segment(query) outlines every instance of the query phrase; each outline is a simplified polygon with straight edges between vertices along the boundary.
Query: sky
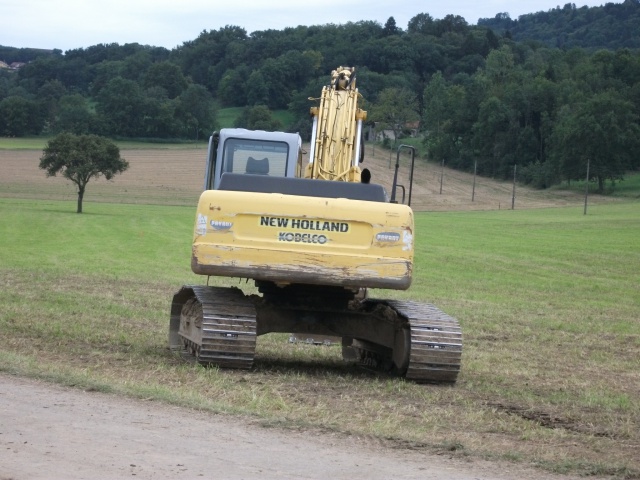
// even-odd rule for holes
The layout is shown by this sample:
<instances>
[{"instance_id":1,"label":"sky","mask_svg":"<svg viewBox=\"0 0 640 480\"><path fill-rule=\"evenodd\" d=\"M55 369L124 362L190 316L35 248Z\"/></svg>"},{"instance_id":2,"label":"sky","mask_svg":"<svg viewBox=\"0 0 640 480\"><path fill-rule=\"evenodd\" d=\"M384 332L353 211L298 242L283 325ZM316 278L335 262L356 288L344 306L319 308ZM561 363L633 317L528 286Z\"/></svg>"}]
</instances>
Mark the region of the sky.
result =
<instances>
[{"instance_id":1,"label":"sky","mask_svg":"<svg viewBox=\"0 0 640 480\"><path fill-rule=\"evenodd\" d=\"M105 43L136 43L172 49L198 37L202 31L217 30L227 25L241 26L249 33L267 29L281 30L287 27L333 24L362 21L376 21L384 25L389 17L394 17L398 28L406 29L409 20L419 13L427 13L437 20L449 14L463 16L469 24L476 24L479 18L490 18L505 11L514 19L523 14L549 10L565 4L570 0L458 0L436 1L404 0L325 0L309 4L300 0L61 0L0 0L0 45L21 48L59 49L63 51ZM572 2L578 7L603 5L607 0L579 0Z\"/></svg>"}]
</instances>

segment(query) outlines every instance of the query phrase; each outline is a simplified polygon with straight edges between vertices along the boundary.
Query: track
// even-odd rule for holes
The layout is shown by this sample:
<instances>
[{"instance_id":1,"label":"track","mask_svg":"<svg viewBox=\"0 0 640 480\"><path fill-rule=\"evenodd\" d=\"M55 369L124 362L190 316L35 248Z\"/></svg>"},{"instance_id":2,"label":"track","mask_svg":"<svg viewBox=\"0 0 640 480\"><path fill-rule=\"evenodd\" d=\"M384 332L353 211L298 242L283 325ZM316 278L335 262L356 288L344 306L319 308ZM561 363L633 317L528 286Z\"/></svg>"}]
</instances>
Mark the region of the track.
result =
<instances>
[{"instance_id":1,"label":"track","mask_svg":"<svg viewBox=\"0 0 640 480\"><path fill-rule=\"evenodd\" d=\"M396 301L388 300L383 302L391 307L401 316L408 320L410 327L410 355L406 378L416 382L455 382L460 370L462 351L462 336L461 329L457 320L443 312L433 305L407 301Z\"/></svg>"},{"instance_id":2,"label":"track","mask_svg":"<svg viewBox=\"0 0 640 480\"><path fill-rule=\"evenodd\" d=\"M256 341L256 312L252 301L240 290L236 288L197 286L185 287L194 293L183 305L180 316L180 334L187 352L193 355L202 365L215 364L222 368L231 368L248 369L252 367L255 353Z\"/></svg>"},{"instance_id":3,"label":"track","mask_svg":"<svg viewBox=\"0 0 640 480\"><path fill-rule=\"evenodd\" d=\"M404 330L404 340L395 343L394 350L384 346L394 335L392 330L376 340L363 332L364 339L369 337L369 341L357 341L356 356L363 365L387 371L395 364L395 371L409 380L417 382L439 382L454 383L460 370L462 351L462 334L458 321L443 312L433 305L409 301L366 299L355 309L334 310L316 306L311 311L324 312L326 318L320 317L318 323L325 323L327 330L343 336L348 330L353 332L356 324L365 325L365 332L376 330L383 325L393 324L395 331ZM203 365L213 364L223 368L248 369L252 367L255 353L257 332L256 309L252 299L236 288L197 286L185 286L174 296L170 338L175 337L172 348L184 348L183 352L192 356ZM287 306L280 302L275 311L275 320L292 313L295 318L301 318L305 315L295 307ZM296 321L284 325L260 325L263 332L296 330ZM270 318L263 315L260 322L268 322Z\"/></svg>"}]
</instances>

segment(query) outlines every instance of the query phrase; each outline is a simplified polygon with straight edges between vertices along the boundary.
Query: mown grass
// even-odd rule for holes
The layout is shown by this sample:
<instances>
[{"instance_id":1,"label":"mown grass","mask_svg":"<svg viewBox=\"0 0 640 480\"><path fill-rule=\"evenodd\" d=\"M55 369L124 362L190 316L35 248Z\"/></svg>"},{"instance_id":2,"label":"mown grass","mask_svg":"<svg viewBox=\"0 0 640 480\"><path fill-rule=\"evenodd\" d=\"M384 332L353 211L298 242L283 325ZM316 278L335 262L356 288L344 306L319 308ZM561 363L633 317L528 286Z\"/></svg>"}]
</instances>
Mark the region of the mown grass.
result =
<instances>
[{"instance_id":1,"label":"mown grass","mask_svg":"<svg viewBox=\"0 0 640 480\"><path fill-rule=\"evenodd\" d=\"M640 321L640 219L638 202L592 207L586 217L580 208L485 212L423 213L416 215L416 258L414 284L408 292L373 292L373 296L393 296L431 302L461 320L465 341L462 373L456 386L418 385L342 364L339 348L288 343L286 334L260 337L255 369L247 372L201 368L176 357L166 349L170 296L184 283L205 283L188 269L194 208L151 205L93 204L90 213L76 215L71 202L0 199L0 371L40 377L67 384L165 401L209 411L256 416L266 425L288 428L319 428L373 438L392 445L534 464L553 471L640 479Z\"/></svg>"},{"instance_id":2,"label":"mown grass","mask_svg":"<svg viewBox=\"0 0 640 480\"><path fill-rule=\"evenodd\" d=\"M632 198L636 199L640 198L640 173L628 173L622 181L618 181L615 185L613 189L613 195L626 198Z\"/></svg>"},{"instance_id":3,"label":"mown grass","mask_svg":"<svg viewBox=\"0 0 640 480\"><path fill-rule=\"evenodd\" d=\"M273 110L273 116L280 121L282 125L285 130L291 127L291 125L295 122L296 118L292 113L287 110Z\"/></svg>"},{"instance_id":4,"label":"mown grass","mask_svg":"<svg viewBox=\"0 0 640 480\"><path fill-rule=\"evenodd\" d=\"M415 149L416 158L426 158L427 154L426 152L426 148L424 144L424 139L421 137L406 137L398 140L395 144L395 148L393 148L394 144L392 140L389 145L391 146L394 151L393 159L395 160L395 152L400 145L406 145L414 147Z\"/></svg>"},{"instance_id":5,"label":"mown grass","mask_svg":"<svg viewBox=\"0 0 640 480\"><path fill-rule=\"evenodd\" d=\"M13 150L42 150L45 146L50 137L39 136L37 137L0 137L0 149Z\"/></svg>"},{"instance_id":6,"label":"mown grass","mask_svg":"<svg viewBox=\"0 0 640 480\"><path fill-rule=\"evenodd\" d=\"M218 110L217 115L217 121L221 128L232 128L237 118L240 117L245 107L229 107L227 108L223 108Z\"/></svg>"},{"instance_id":7,"label":"mown grass","mask_svg":"<svg viewBox=\"0 0 640 480\"><path fill-rule=\"evenodd\" d=\"M640 173L634 172L627 172L624 176L624 180L606 181L603 193L612 197L632 199L636 199L640 198ZM562 190L573 191L583 193L586 189L586 183L583 179L579 181L565 182L551 188L551 190ZM589 192L596 192L598 185L593 181L589 183Z\"/></svg>"}]
</instances>

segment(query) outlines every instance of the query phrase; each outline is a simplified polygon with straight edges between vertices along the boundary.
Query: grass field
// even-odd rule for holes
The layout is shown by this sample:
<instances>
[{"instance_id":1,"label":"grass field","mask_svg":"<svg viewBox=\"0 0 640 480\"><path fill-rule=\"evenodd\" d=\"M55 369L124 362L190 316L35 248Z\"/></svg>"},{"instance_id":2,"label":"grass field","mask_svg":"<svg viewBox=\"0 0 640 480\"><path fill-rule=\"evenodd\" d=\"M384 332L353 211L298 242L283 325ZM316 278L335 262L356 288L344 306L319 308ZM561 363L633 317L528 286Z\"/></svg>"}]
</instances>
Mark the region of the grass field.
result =
<instances>
[{"instance_id":1,"label":"grass field","mask_svg":"<svg viewBox=\"0 0 640 480\"><path fill-rule=\"evenodd\" d=\"M613 185L610 181L606 182L605 187L606 193L614 197L636 199L640 198L640 174L631 172L630 172L625 175L624 180L618 180ZM578 192L585 192L585 181L579 181L568 184L565 182L553 188L556 189L572 190ZM594 191L596 189L596 185L592 183L589 184L590 191Z\"/></svg>"},{"instance_id":2,"label":"grass field","mask_svg":"<svg viewBox=\"0 0 640 480\"><path fill-rule=\"evenodd\" d=\"M228 108L220 109L218 112L218 122L222 128L232 128L237 118L243 113L244 107L230 107Z\"/></svg>"},{"instance_id":3,"label":"grass field","mask_svg":"<svg viewBox=\"0 0 640 480\"><path fill-rule=\"evenodd\" d=\"M146 190L157 163L143 175L117 179L112 185L88 185L94 196L82 215L76 215L73 192L66 198L47 193L39 197L31 190L46 189L44 176L8 176L0 185L0 370L67 384L168 402L209 411L254 416L266 426L339 432L400 448L421 449L474 458L495 458L536 465L548 470L614 478L640 478L640 204L636 201L594 204L585 217L580 206L518 210L422 212L416 214L416 255L414 283L408 292L372 292L372 296L391 296L432 302L461 321L465 342L462 371L456 386L418 385L342 364L339 348L287 343L287 335L260 336L255 369L245 372L200 368L174 356L166 347L170 298L182 284L206 282L190 272L190 245L195 209L189 194L176 197L199 172L157 181L158 188ZM135 204L94 201L101 195L109 196L108 188L137 189Z\"/></svg>"}]
</instances>

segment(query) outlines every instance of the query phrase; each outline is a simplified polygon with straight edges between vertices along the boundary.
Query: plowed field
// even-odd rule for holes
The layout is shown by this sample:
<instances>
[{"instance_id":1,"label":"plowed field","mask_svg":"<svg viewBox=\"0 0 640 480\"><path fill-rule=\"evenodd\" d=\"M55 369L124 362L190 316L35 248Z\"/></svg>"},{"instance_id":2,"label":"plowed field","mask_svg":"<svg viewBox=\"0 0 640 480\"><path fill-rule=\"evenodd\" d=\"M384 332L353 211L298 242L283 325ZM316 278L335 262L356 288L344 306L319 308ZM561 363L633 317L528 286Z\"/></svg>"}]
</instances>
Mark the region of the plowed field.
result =
<instances>
[{"instance_id":1,"label":"plowed field","mask_svg":"<svg viewBox=\"0 0 640 480\"><path fill-rule=\"evenodd\" d=\"M202 189L206 151L204 147L188 149L164 149L160 148L121 150L121 156L130 162L130 168L109 182L102 178L89 182L85 196L85 202L136 203L194 206ZM448 169L416 158L411 206L418 211L459 210L487 210L508 209L512 208L513 192L513 183L476 177L474 194L474 175ZM61 177L47 178L45 172L38 167L41 150L0 150L0 196L5 197L66 200L76 200L75 186L69 181ZM516 209L576 205L581 205L584 200L582 195L565 191L540 191L516 185L514 205ZM363 165L372 171L372 183L381 183L390 192L394 174L396 157L381 149L366 146L367 157ZM407 156L402 156L398 176L400 184L406 185L406 199L409 195L408 168L410 161ZM590 196L590 203L608 201L602 197ZM402 191L398 189L398 199L402 199Z\"/></svg>"}]
</instances>

